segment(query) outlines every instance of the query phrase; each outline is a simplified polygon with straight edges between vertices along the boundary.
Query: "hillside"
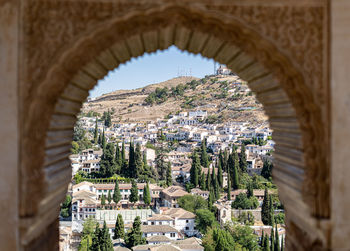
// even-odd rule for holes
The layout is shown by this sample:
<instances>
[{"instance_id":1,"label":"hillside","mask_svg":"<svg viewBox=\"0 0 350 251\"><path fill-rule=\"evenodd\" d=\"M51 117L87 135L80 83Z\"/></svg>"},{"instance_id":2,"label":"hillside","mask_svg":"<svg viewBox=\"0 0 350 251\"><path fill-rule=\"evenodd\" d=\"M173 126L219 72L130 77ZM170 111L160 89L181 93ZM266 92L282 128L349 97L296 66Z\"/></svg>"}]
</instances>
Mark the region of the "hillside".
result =
<instances>
[{"instance_id":1,"label":"hillside","mask_svg":"<svg viewBox=\"0 0 350 251\"><path fill-rule=\"evenodd\" d=\"M152 121L158 118L163 118L169 114L174 114L180 111L186 111L196 109L208 110L209 116L208 121L213 122L240 121L246 121L253 124L266 122L267 118L264 113L262 106L256 99L245 83L236 76L219 77L215 76L201 79L190 77L180 77L171 79L167 81L132 90L118 90L101 96L92 101L84 103L82 110L83 114L92 111L97 112L101 114L109 109L114 111L112 118L113 121ZM169 89L162 89L165 87Z\"/></svg>"}]
</instances>

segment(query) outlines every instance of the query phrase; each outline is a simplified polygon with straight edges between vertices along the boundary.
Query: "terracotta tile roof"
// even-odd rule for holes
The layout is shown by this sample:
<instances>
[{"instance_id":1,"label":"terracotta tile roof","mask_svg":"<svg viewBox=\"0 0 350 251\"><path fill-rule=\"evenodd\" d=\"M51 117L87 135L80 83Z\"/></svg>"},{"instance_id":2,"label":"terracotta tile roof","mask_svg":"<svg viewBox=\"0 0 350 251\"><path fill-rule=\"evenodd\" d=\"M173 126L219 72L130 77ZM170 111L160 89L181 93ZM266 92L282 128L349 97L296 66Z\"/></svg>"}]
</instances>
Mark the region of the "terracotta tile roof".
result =
<instances>
[{"instance_id":1,"label":"terracotta tile roof","mask_svg":"<svg viewBox=\"0 0 350 251\"><path fill-rule=\"evenodd\" d=\"M173 218L186 219L194 219L196 217L193 213L188 211L181 208L170 208L162 213L163 215L167 215Z\"/></svg>"},{"instance_id":2,"label":"terracotta tile roof","mask_svg":"<svg viewBox=\"0 0 350 251\"><path fill-rule=\"evenodd\" d=\"M155 214L151 217L147 218L148 221L172 221L173 219L173 218L167 215Z\"/></svg>"},{"instance_id":3,"label":"terracotta tile roof","mask_svg":"<svg viewBox=\"0 0 350 251\"><path fill-rule=\"evenodd\" d=\"M115 184L95 184L96 189L99 190L114 190ZM132 184L128 183L119 183L119 189L131 190ZM144 183L137 183L138 190L139 189L143 189L146 184Z\"/></svg>"},{"instance_id":4,"label":"terracotta tile roof","mask_svg":"<svg viewBox=\"0 0 350 251\"><path fill-rule=\"evenodd\" d=\"M141 225L141 231L144 233L156 233L154 232L161 233L178 232L178 230L173 227L172 227L168 225Z\"/></svg>"},{"instance_id":5,"label":"terracotta tile roof","mask_svg":"<svg viewBox=\"0 0 350 251\"><path fill-rule=\"evenodd\" d=\"M167 237L163 235L157 235L153 236L147 237L147 241L150 242L170 242L171 240Z\"/></svg>"},{"instance_id":6,"label":"terracotta tile roof","mask_svg":"<svg viewBox=\"0 0 350 251\"><path fill-rule=\"evenodd\" d=\"M94 186L94 184L90 182L86 181L84 181L78 184L74 185L73 184L73 189L78 188L84 185L93 186Z\"/></svg>"},{"instance_id":7,"label":"terracotta tile roof","mask_svg":"<svg viewBox=\"0 0 350 251\"><path fill-rule=\"evenodd\" d=\"M167 188L162 191L162 193L163 193L169 196L170 197L181 197L188 194L185 190L185 189L179 186L171 186Z\"/></svg>"}]
</instances>

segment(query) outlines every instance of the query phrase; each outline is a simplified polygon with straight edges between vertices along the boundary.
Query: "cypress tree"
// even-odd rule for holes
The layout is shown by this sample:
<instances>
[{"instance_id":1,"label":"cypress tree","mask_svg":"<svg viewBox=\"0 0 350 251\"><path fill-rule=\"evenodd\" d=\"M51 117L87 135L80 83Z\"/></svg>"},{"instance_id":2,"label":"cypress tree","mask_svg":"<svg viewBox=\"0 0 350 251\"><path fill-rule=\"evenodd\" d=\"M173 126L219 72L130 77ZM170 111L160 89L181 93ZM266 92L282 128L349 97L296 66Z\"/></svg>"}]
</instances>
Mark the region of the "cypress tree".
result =
<instances>
[{"instance_id":1,"label":"cypress tree","mask_svg":"<svg viewBox=\"0 0 350 251\"><path fill-rule=\"evenodd\" d=\"M117 205L118 203L122 198L119 187L119 183L117 178L116 178L114 190L113 196L113 200Z\"/></svg>"},{"instance_id":2,"label":"cypress tree","mask_svg":"<svg viewBox=\"0 0 350 251\"><path fill-rule=\"evenodd\" d=\"M171 164L169 161L167 164L166 180L166 184L168 187L172 185L172 177L171 168Z\"/></svg>"},{"instance_id":3,"label":"cypress tree","mask_svg":"<svg viewBox=\"0 0 350 251\"><path fill-rule=\"evenodd\" d=\"M104 128L103 127L102 141L102 147L104 151L106 147L106 141Z\"/></svg>"},{"instance_id":4,"label":"cypress tree","mask_svg":"<svg viewBox=\"0 0 350 251\"><path fill-rule=\"evenodd\" d=\"M147 161L147 154L145 150L143 153L143 163L144 169L147 169L148 164Z\"/></svg>"},{"instance_id":5,"label":"cypress tree","mask_svg":"<svg viewBox=\"0 0 350 251\"><path fill-rule=\"evenodd\" d=\"M132 178L136 178L137 176L137 169L135 155L134 149L134 145L131 141L130 143L129 156L129 163L128 172L128 176Z\"/></svg>"},{"instance_id":6,"label":"cypress tree","mask_svg":"<svg viewBox=\"0 0 350 251\"><path fill-rule=\"evenodd\" d=\"M134 221L133 224L132 230L128 232L125 240L126 246L129 248L131 248L138 245L145 244L146 242L145 238L142 237L141 226L141 221L139 216L137 216Z\"/></svg>"},{"instance_id":7,"label":"cypress tree","mask_svg":"<svg viewBox=\"0 0 350 251\"><path fill-rule=\"evenodd\" d=\"M263 251L270 251L270 242L269 237L267 234L265 237Z\"/></svg>"},{"instance_id":8,"label":"cypress tree","mask_svg":"<svg viewBox=\"0 0 350 251\"><path fill-rule=\"evenodd\" d=\"M274 248L274 230L272 225L270 237L271 237L271 243L270 248L271 246L271 251L275 251Z\"/></svg>"},{"instance_id":9,"label":"cypress tree","mask_svg":"<svg viewBox=\"0 0 350 251\"><path fill-rule=\"evenodd\" d=\"M233 180L232 185L233 189L238 189L239 185L238 172L236 165L234 165L233 172L233 178L232 178Z\"/></svg>"},{"instance_id":10,"label":"cypress tree","mask_svg":"<svg viewBox=\"0 0 350 251\"><path fill-rule=\"evenodd\" d=\"M218 176L218 182L220 187L223 187L223 174L221 166L220 161L217 161L218 171L217 178Z\"/></svg>"},{"instance_id":11,"label":"cypress tree","mask_svg":"<svg viewBox=\"0 0 350 251\"><path fill-rule=\"evenodd\" d=\"M131 195L130 193L129 201L134 203L138 201L139 197L138 194L138 190L137 185L134 179L132 181Z\"/></svg>"},{"instance_id":12,"label":"cypress tree","mask_svg":"<svg viewBox=\"0 0 350 251\"><path fill-rule=\"evenodd\" d=\"M262 202L261 216L262 222L265 224L263 225L268 225L269 223L269 196L267 188L265 188L263 203Z\"/></svg>"},{"instance_id":13,"label":"cypress tree","mask_svg":"<svg viewBox=\"0 0 350 251\"><path fill-rule=\"evenodd\" d=\"M198 156L196 152L195 151L192 157L192 163L190 171L190 179L192 184L196 187L198 186L199 182L199 170L201 169L200 166L200 161Z\"/></svg>"},{"instance_id":14,"label":"cypress tree","mask_svg":"<svg viewBox=\"0 0 350 251\"><path fill-rule=\"evenodd\" d=\"M226 167L224 162L224 158L221 148L219 154L219 159L220 165L224 171L227 171L227 167Z\"/></svg>"},{"instance_id":15,"label":"cypress tree","mask_svg":"<svg viewBox=\"0 0 350 251\"><path fill-rule=\"evenodd\" d=\"M118 166L121 167L122 165L122 159L121 152L119 147L119 143L117 141L116 148L115 161Z\"/></svg>"},{"instance_id":16,"label":"cypress tree","mask_svg":"<svg viewBox=\"0 0 350 251\"><path fill-rule=\"evenodd\" d=\"M125 154L125 143L123 139L122 146L121 155L122 163L125 163L126 159Z\"/></svg>"},{"instance_id":17,"label":"cypress tree","mask_svg":"<svg viewBox=\"0 0 350 251\"><path fill-rule=\"evenodd\" d=\"M210 167L209 166L209 163L207 151L206 146L206 139L204 139L201 144L201 157L200 162L201 160L201 165L206 168Z\"/></svg>"},{"instance_id":18,"label":"cypress tree","mask_svg":"<svg viewBox=\"0 0 350 251\"><path fill-rule=\"evenodd\" d=\"M135 153L135 157L136 173L136 177L138 177L143 171L143 162L141 150L141 146L138 142L136 145Z\"/></svg>"},{"instance_id":19,"label":"cypress tree","mask_svg":"<svg viewBox=\"0 0 350 251\"><path fill-rule=\"evenodd\" d=\"M200 187L202 190L206 190L206 180L204 172L202 172L200 182Z\"/></svg>"},{"instance_id":20,"label":"cypress tree","mask_svg":"<svg viewBox=\"0 0 350 251\"><path fill-rule=\"evenodd\" d=\"M281 251L284 251L284 239L282 235L281 242Z\"/></svg>"},{"instance_id":21,"label":"cypress tree","mask_svg":"<svg viewBox=\"0 0 350 251\"><path fill-rule=\"evenodd\" d=\"M103 150L103 154L101 158L100 165L100 173L105 177L110 177L115 173L116 169L116 167L114 155L115 155L114 144L110 143L108 143L106 147Z\"/></svg>"},{"instance_id":22,"label":"cypress tree","mask_svg":"<svg viewBox=\"0 0 350 251\"><path fill-rule=\"evenodd\" d=\"M277 224L275 226L275 237L274 250L276 251L280 251L279 235L278 233Z\"/></svg>"},{"instance_id":23,"label":"cypress tree","mask_svg":"<svg viewBox=\"0 0 350 251\"><path fill-rule=\"evenodd\" d=\"M224 161L223 166L225 166L226 171L228 167L228 160L229 154L227 150L227 148L225 148L223 155L223 163Z\"/></svg>"},{"instance_id":24,"label":"cypress tree","mask_svg":"<svg viewBox=\"0 0 350 251\"><path fill-rule=\"evenodd\" d=\"M101 148L102 146L102 134L100 133L98 137L98 143L100 146Z\"/></svg>"},{"instance_id":25,"label":"cypress tree","mask_svg":"<svg viewBox=\"0 0 350 251\"><path fill-rule=\"evenodd\" d=\"M206 170L208 170L206 180L206 184L207 190L210 190L211 184L211 176L209 168Z\"/></svg>"},{"instance_id":26,"label":"cypress tree","mask_svg":"<svg viewBox=\"0 0 350 251\"><path fill-rule=\"evenodd\" d=\"M95 123L94 138L94 144L97 144L98 142L98 129L97 116L95 119Z\"/></svg>"},{"instance_id":27,"label":"cypress tree","mask_svg":"<svg viewBox=\"0 0 350 251\"><path fill-rule=\"evenodd\" d=\"M211 209L214 201L215 196L212 188L210 188L210 190L208 200L208 206L209 210Z\"/></svg>"},{"instance_id":28,"label":"cypress tree","mask_svg":"<svg viewBox=\"0 0 350 251\"><path fill-rule=\"evenodd\" d=\"M215 169L213 166L212 171L212 184L214 191L214 195L216 200L219 199L220 194L219 187L216 174L215 173Z\"/></svg>"},{"instance_id":29,"label":"cypress tree","mask_svg":"<svg viewBox=\"0 0 350 251\"><path fill-rule=\"evenodd\" d=\"M97 223L96 226L94 234L92 238L92 244L90 248L90 250L95 251L96 251L100 250L100 246L99 239L100 234L99 223Z\"/></svg>"},{"instance_id":30,"label":"cypress tree","mask_svg":"<svg viewBox=\"0 0 350 251\"><path fill-rule=\"evenodd\" d=\"M118 214L115 226L113 239L124 239L125 234L124 229L124 222L121 214Z\"/></svg>"},{"instance_id":31,"label":"cypress tree","mask_svg":"<svg viewBox=\"0 0 350 251\"><path fill-rule=\"evenodd\" d=\"M268 215L269 225L273 226L274 224L274 210L272 200L272 196L269 196L269 208Z\"/></svg>"},{"instance_id":32,"label":"cypress tree","mask_svg":"<svg viewBox=\"0 0 350 251\"><path fill-rule=\"evenodd\" d=\"M242 172L246 172L247 170L247 163L245 151L246 149L245 150L245 146L243 143L241 146L241 150L239 162L239 165Z\"/></svg>"},{"instance_id":33,"label":"cypress tree","mask_svg":"<svg viewBox=\"0 0 350 251\"><path fill-rule=\"evenodd\" d=\"M110 236L109 231L106 225L106 223L104 220L104 224L102 230L101 232L100 230L99 236L100 250L113 251L113 245Z\"/></svg>"},{"instance_id":34,"label":"cypress tree","mask_svg":"<svg viewBox=\"0 0 350 251\"><path fill-rule=\"evenodd\" d=\"M228 176L227 179L228 177L227 182L227 200L231 200L231 190L230 175L228 171L227 176Z\"/></svg>"},{"instance_id":35,"label":"cypress tree","mask_svg":"<svg viewBox=\"0 0 350 251\"><path fill-rule=\"evenodd\" d=\"M111 194L109 189L108 192L107 200L109 204L111 203L112 199Z\"/></svg>"},{"instance_id":36,"label":"cypress tree","mask_svg":"<svg viewBox=\"0 0 350 251\"><path fill-rule=\"evenodd\" d=\"M149 206L151 202L151 198L150 191L148 183L147 183L144 188L143 193L143 197L144 203L148 206Z\"/></svg>"},{"instance_id":37,"label":"cypress tree","mask_svg":"<svg viewBox=\"0 0 350 251\"><path fill-rule=\"evenodd\" d=\"M105 202L105 196L106 195L102 194L101 200L101 204L104 208Z\"/></svg>"},{"instance_id":38,"label":"cypress tree","mask_svg":"<svg viewBox=\"0 0 350 251\"><path fill-rule=\"evenodd\" d=\"M254 195L253 192L253 187L252 182L249 182L247 185L247 197L250 198Z\"/></svg>"}]
</instances>

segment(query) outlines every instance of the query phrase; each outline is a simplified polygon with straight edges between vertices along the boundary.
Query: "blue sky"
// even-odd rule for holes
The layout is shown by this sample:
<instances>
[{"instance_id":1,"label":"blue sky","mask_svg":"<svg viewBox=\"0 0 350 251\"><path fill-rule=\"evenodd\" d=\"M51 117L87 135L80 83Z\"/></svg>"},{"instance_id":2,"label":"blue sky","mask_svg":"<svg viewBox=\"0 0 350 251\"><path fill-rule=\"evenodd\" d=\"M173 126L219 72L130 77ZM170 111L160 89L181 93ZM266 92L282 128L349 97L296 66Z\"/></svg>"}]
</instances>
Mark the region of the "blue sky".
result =
<instances>
[{"instance_id":1,"label":"blue sky","mask_svg":"<svg viewBox=\"0 0 350 251\"><path fill-rule=\"evenodd\" d=\"M135 58L112 71L102 80L100 80L93 90L90 91L90 97L96 97L106 93L121 89L133 89L145 86L146 85L161 82L179 76L193 76L201 78L206 75L213 74L214 68L214 61L205 58L199 55L196 55L181 51L174 46L173 46L166 50L150 54L146 54L141 57Z\"/></svg>"}]
</instances>

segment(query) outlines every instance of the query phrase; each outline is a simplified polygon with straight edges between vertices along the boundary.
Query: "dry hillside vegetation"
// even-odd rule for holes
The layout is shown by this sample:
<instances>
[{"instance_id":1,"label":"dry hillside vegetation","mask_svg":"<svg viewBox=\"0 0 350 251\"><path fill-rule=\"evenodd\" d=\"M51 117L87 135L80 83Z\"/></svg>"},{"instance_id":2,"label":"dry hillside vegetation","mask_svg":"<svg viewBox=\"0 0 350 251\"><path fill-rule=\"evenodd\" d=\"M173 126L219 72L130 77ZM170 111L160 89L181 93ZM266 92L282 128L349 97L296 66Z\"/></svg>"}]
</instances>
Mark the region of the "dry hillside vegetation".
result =
<instances>
[{"instance_id":1,"label":"dry hillside vegetation","mask_svg":"<svg viewBox=\"0 0 350 251\"><path fill-rule=\"evenodd\" d=\"M181 111L187 111L197 109L207 110L209 114L207 122L246 121L255 124L267 123L267 118L264 113L262 105L257 100L246 84L236 76L228 76L222 77L214 76L201 79L190 77L180 77L156 84L149 85L142 88L131 90L118 90L101 96L92 101L84 103L82 110L85 113L92 111L102 114L104 111L113 110L112 120L115 122L136 121L152 121L165 118L168 114L175 114Z\"/></svg>"}]
</instances>

